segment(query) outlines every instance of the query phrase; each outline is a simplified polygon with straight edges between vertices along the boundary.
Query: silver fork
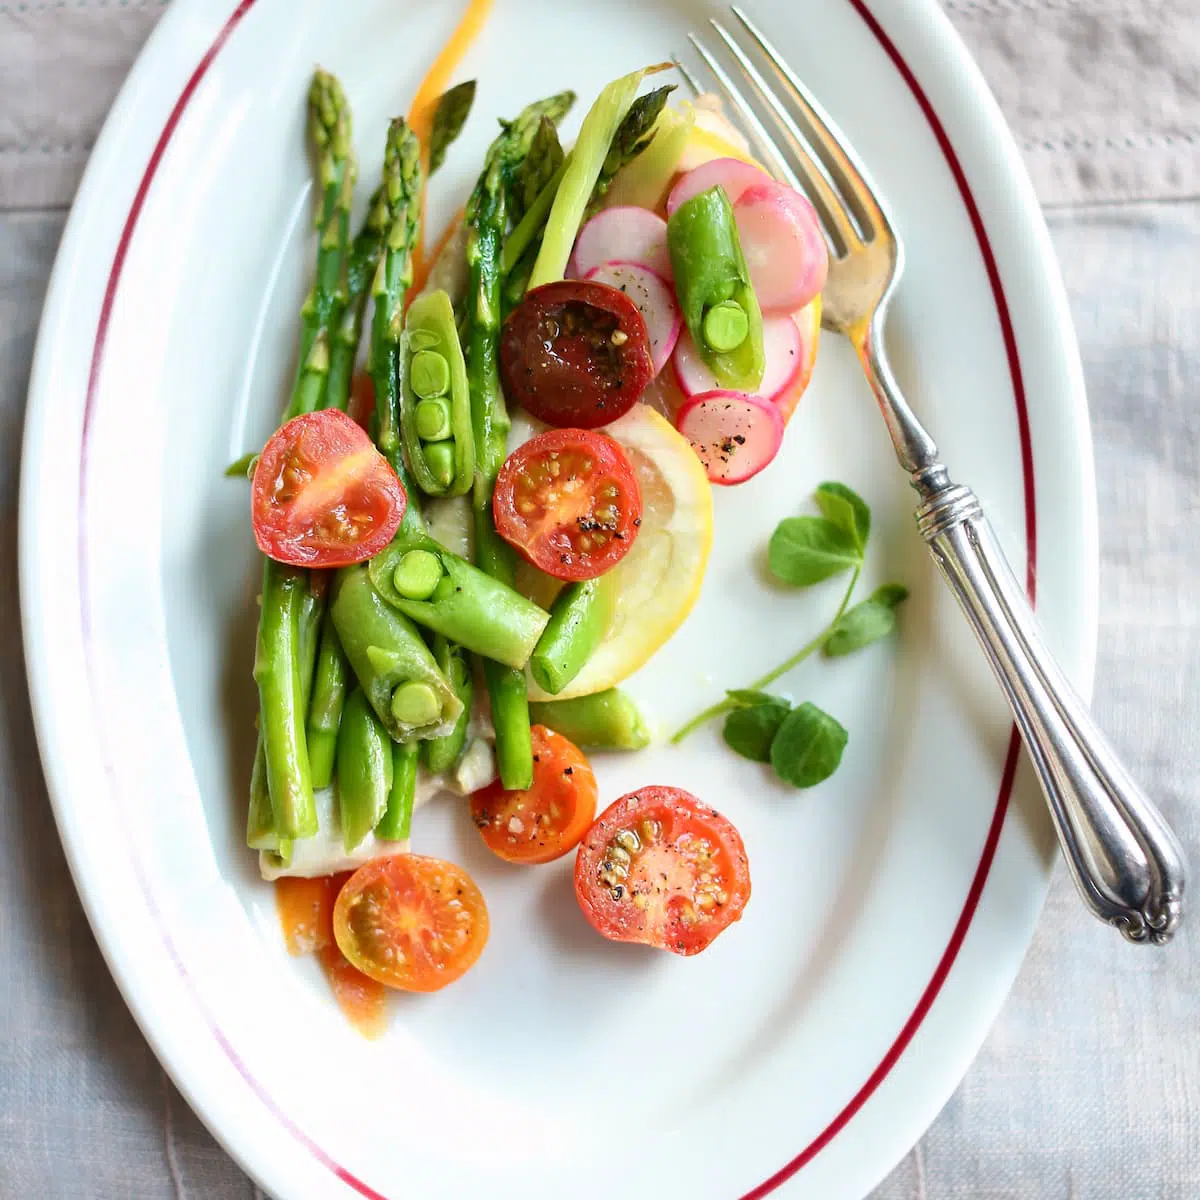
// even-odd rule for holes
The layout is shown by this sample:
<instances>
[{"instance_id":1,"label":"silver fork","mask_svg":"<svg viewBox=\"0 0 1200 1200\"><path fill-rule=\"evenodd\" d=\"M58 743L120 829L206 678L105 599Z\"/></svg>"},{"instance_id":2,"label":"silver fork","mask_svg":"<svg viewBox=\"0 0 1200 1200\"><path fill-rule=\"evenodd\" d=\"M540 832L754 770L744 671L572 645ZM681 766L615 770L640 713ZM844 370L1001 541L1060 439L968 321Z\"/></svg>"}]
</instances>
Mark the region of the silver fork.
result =
<instances>
[{"instance_id":1,"label":"silver fork","mask_svg":"<svg viewBox=\"0 0 1200 1200\"><path fill-rule=\"evenodd\" d=\"M1113 925L1130 941L1166 944L1180 921L1185 872L1182 848L1161 815L1124 768L1042 640L1034 615L972 490L952 482L933 441L905 401L886 359L883 330L887 307L903 270L903 247L881 197L849 143L774 48L739 7L733 7L733 32L716 19L710 22L733 72L694 34L689 39L721 91L742 119L764 160L777 177L808 194L823 221L832 255L823 301L823 326L846 335L855 346L888 428L898 458L921 500L915 515L920 533L976 634L1009 703L1046 797L1063 852L1084 902L1098 918ZM696 78L678 63L688 84L701 91Z\"/></svg>"}]
</instances>

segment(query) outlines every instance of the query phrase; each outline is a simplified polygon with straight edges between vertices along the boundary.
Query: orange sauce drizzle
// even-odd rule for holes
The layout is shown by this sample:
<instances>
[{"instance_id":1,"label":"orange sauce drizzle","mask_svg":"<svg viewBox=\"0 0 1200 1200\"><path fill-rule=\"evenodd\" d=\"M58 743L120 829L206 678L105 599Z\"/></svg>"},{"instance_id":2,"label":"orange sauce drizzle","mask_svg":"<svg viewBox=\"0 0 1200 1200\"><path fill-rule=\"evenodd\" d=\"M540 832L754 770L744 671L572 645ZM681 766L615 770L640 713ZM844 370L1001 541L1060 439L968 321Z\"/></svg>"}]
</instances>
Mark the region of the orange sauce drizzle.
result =
<instances>
[{"instance_id":1,"label":"orange sauce drizzle","mask_svg":"<svg viewBox=\"0 0 1200 1200\"><path fill-rule=\"evenodd\" d=\"M355 1028L367 1038L378 1038L386 1028L386 988L352 966L337 946L333 932L333 911L338 892L352 873L344 873L312 879L284 877L275 882L276 907L288 952L293 955L316 953L339 1007Z\"/></svg>"},{"instance_id":2,"label":"orange sauce drizzle","mask_svg":"<svg viewBox=\"0 0 1200 1200\"><path fill-rule=\"evenodd\" d=\"M420 229L414 255L414 279L424 281L428 272L424 245L425 229L425 189L427 185L431 129L438 100L447 89L453 72L479 35L493 8L494 0L470 0L459 23L441 50L417 91L408 115L408 123L421 141L423 175ZM416 284L410 295L421 285Z\"/></svg>"}]
</instances>

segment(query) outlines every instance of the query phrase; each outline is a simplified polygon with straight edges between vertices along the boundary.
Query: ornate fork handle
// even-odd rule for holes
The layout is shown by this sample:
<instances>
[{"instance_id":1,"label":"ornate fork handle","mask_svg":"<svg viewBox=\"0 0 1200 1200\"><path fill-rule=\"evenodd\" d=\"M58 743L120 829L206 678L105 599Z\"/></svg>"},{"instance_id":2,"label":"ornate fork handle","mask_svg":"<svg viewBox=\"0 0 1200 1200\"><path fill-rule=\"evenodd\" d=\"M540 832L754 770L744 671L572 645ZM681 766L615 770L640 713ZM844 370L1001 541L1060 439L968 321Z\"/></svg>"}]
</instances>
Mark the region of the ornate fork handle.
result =
<instances>
[{"instance_id":1,"label":"ornate fork handle","mask_svg":"<svg viewBox=\"0 0 1200 1200\"><path fill-rule=\"evenodd\" d=\"M947 483L931 490L916 515L921 533L976 634L1005 693L1045 794L1070 871L1086 904L1097 917L1115 926L1129 941L1166 944L1180 919L1184 874L1182 849L1157 809L1129 775L1041 639L1033 613L973 492L964 487Z\"/></svg>"}]
</instances>

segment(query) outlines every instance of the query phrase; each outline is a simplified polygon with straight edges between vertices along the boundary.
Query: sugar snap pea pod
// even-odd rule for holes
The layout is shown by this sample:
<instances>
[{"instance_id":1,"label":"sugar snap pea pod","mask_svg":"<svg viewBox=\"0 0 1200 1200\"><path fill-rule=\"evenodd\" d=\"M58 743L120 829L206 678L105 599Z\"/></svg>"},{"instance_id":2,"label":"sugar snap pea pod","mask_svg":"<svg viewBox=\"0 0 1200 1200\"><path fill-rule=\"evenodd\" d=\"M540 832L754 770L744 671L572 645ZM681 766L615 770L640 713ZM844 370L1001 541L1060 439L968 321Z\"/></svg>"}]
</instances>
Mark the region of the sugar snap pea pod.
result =
<instances>
[{"instance_id":1,"label":"sugar snap pea pod","mask_svg":"<svg viewBox=\"0 0 1200 1200\"><path fill-rule=\"evenodd\" d=\"M427 740L421 743L422 756L427 769L434 774L450 770L458 761L466 745L473 695L473 680L470 664L462 648L442 637L437 637L432 648L439 667L450 680L463 706L463 710L452 732L444 736Z\"/></svg>"},{"instance_id":2,"label":"sugar snap pea pod","mask_svg":"<svg viewBox=\"0 0 1200 1200\"><path fill-rule=\"evenodd\" d=\"M478 654L517 669L524 668L550 616L511 587L425 538L418 542L396 540L372 559L367 567L373 585L385 601L412 620Z\"/></svg>"},{"instance_id":3,"label":"sugar snap pea pod","mask_svg":"<svg viewBox=\"0 0 1200 1200\"><path fill-rule=\"evenodd\" d=\"M390 735L397 741L426 738L451 732L462 710L462 705L413 623L383 600L372 585L365 564L340 570L333 589L332 618L344 652L368 700Z\"/></svg>"},{"instance_id":4,"label":"sugar snap pea pod","mask_svg":"<svg viewBox=\"0 0 1200 1200\"><path fill-rule=\"evenodd\" d=\"M356 686L346 700L338 733L337 772L337 789L344 850L348 854L372 831L386 811L393 778L393 745L363 690Z\"/></svg>"},{"instance_id":5,"label":"sugar snap pea pod","mask_svg":"<svg viewBox=\"0 0 1200 1200\"><path fill-rule=\"evenodd\" d=\"M667 235L677 297L691 338L723 388L754 393L761 383L765 364L761 313L741 247L730 200L719 185L684 202L669 218Z\"/></svg>"},{"instance_id":6,"label":"sugar snap pea pod","mask_svg":"<svg viewBox=\"0 0 1200 1200\"><path fill-rule=\"evenodd\" d=\"M388 841L404 841L410 837L412 815L415 805L415 793L420 752L420 747L430 743L392 743L392 777L385 810L375 828L376 837Z\"/></svg>"},{"instance_id":7,"label":"sugar snap pea pod","mask_svg":"<svg viewBox=\"0 0 1200 1200\"><path fill-rule=\"evenodd\" d=\"M470 490L474 474L475 458L466 367L457 332L452 304L446 292L437 290L417 297L409 307L405 323L402 368L401 430L405 459L418 486L429 496L464 495Z\"/></svg>"},{"instance_id":8,"label":"sugar snap pea pod","mask_svg":"<svg viewBox=\"0 0 1200 1200\"><path fill-rule=\"evenodd\" d=\"M543 691L553 695L563 690L575 677L587 662L606 633L612 613L612 587L602 576L596 579L570 584L560 592L551 609L550 619L530 658L530 671L534 680Z\"/></svg>"},{"instance_id":9,"label":"sugar snap pea pod","mask_svg":"<svg viewBox=\"0 0 1200 1200\"><path fill-rule=\"evenodd\" d=\"M638 750L649 744L650 735L635 704L624 692L616 688L586 696L545 702L530 702L530 719L557 732L582 748L626 750Z\"/></svg>"}]
</instances>

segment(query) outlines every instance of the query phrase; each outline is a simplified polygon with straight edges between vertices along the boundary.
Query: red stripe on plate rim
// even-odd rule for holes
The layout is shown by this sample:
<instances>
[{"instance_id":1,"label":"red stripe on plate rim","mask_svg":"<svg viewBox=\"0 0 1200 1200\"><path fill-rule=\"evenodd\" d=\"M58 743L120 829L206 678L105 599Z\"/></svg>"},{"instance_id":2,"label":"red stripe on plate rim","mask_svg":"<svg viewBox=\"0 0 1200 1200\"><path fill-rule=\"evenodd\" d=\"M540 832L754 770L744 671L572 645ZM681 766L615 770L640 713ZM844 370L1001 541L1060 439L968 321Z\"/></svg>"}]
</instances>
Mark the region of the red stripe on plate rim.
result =
<instances>
[{"instance_id":1,"label":"red stripe on plate rim","mask_svg":"<svg viewBox=\"0 0 1200 1200\"><path fill-rule=\"evenodd\" d=\"M99 313L85 400L79 473L78 540L81 619L90 691L97 700L91 653L87 547L85 535L88 447L110 321L126 259L146 199L177 126L212 63L257 0L240 1L188 79L157 140L138 187L118 241ZM1015 727L1011 733L998 797L980 859L958 920L934 973L914 1009L879 1065L827 1127L791 1160L741 1198L760 1200L789 1180L833 1141L865 1104L896 1065L936 1001L967 935L990 871L1006 817L1019 759L1020 739ZM1026 581L1031 600L1035 597L1037 532L1033 457L1025 391L1015 332L991 242L961 162L933 105L895 44L863 0L848 0L891 60L920 107L948 164L971 220L996 305L1011 376L1017 418L1023 481L1027 554ZM388 1200L331 1157L288 1117L249 1069L209 1013L165 925L130 839L130 855L143 897L158 924L168 956L191 992L216 1042L247 1085L288 1132L341 1181L368 1200ZM115 768L106 760L106 772L116 794Z\"/></svg>"}]
</instances>

